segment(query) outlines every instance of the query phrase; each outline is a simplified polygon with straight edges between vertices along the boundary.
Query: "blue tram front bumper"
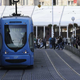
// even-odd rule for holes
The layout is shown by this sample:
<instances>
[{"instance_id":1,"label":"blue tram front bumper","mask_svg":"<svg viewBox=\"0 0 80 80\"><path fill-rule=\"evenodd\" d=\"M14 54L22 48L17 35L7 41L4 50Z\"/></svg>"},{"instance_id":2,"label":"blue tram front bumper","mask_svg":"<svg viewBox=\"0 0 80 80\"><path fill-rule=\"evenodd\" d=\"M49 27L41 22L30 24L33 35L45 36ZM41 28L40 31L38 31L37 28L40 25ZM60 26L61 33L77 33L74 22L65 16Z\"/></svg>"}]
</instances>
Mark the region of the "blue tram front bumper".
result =
<instances>
[{"instance_id":1,"label":"blue tram front bumper","mask_svg":"<svg viewBox=\"0 0 80 80\"><path fill-rule=\"evenodd\" d=\"M33 65L33 57L32 57L29 55L3 55L1 58L1 66L12 66L12 65L16 66L20 65L21 66L28 66Z\"/></svg>"}]
</instances>

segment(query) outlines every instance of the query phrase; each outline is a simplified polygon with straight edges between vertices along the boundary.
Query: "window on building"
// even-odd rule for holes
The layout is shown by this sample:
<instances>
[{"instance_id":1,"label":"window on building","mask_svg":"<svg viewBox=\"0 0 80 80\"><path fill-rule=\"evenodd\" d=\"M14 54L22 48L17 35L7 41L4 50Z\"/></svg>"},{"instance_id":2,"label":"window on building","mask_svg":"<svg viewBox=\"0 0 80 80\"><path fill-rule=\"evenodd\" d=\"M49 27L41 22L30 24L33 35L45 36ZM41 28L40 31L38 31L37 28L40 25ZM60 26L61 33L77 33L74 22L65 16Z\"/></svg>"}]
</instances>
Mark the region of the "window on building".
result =
<instances>
[{"instance_id":1,"label":"window on building","mask_svg":"<svg viewBox=\"0 0 80 80\"><path fill-rule=\"evenodd\" d=\"M68 1L68 5L70 5L70 1Z\"/></svg>"},{"instance_id":2,"label":"window on building","mask_svg":"<svg viewBox=\"0 0 80 80\"><path fill-rule=\"evenodd\" d=\"M44 5L44 2L42 2L42 5Z\"/></svg>"},{"instance_id":3,"label":"window on building","mask_svg":"<svg viewBox=\"0 0 80 80\"><path fill-rule=\"evenodd\" d=\"M58 4L58 0L57 1L57 6Z\"/></svg>"},{"instance_id":4,"label":"window on building","mask_svg":"<svg viewBox=\"0 0 80 80\"><path fill-rule=\"evenodd\" d=\"M38 3L41 5L41 2Z\"/></svg>"},{"instance_id":5,"label":"window on building","mask_svg":"<svg viewBox=\"0 0 80 80\"><path fill-rule=\"evenodd\" d=\"M56 5L56 0L53 0L53 5Z\"/></svg>"},{"instance_id":6,"label":"window on building","mask_svg":"<svg viewBox=\"0 0 80 80\"><path fill-rule=\"evenodd\" d=\"M73 5L73 1L71 1L71 5Z\"/></svg>"},{"instance_id":7,"label":"window on building","mask_svg":"<svg viewBox=\"0 0 80 80\"><path fill-rule=\"evenodd\" d=\"M12 0L9 0L9 5L12 5Z\"/></svg>"},{"instance_id":8,"label":"window on building","mask_svg":"<svg viewBox=\"0 0 80 80\"><path fill-rule=\"evenodd\" d=\"M22 4L22 0L20 2L21 6Z\"/></svg>"},{"instance_id":9,"label":"window on building","mask_svg":"<svg viewBox=\"0 0 80 80\"><path fill-rule=\"evenodd\" d=\"M28 5L28 0L26 0L26 5Z\"/></svg>"},{"instance_id":10,"label":"window on building","mask_svg":"<svg viewBox=\"0 0 80 80\"><path fill-rule=\"evenodd\" d=\"M23 0L23 5L25 5L25 0Z\"/></svg>"},{"instance_id":11,"label":"window on building","mask_svg":"<svg viewBox=\"0 0 80 80\"><path fill-rule=\"evenodd\" d=\"M35 6L39 5L39 0L34 0L34 5L37 5Z\"/></svg>"}]
</instances>

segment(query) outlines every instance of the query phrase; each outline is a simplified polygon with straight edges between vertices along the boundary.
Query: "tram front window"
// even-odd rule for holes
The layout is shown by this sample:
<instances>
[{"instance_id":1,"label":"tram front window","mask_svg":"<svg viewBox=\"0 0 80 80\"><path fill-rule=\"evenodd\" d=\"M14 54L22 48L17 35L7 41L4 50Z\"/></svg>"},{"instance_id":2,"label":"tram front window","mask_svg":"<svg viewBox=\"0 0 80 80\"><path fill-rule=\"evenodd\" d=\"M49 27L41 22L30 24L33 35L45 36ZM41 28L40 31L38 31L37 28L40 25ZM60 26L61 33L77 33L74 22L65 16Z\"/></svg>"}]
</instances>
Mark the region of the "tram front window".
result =
<instances>
[{"instance_id":1,"label":"tram front window","mask_svg":"<svg viewBox=\"0 0 80 80\"><path fill-rule=\"evenodd\" d=\"M26 43L26 36L27 38L26 31L26 25L5 25L5 42L8 47L13 50L16 51L22 48Z\"/></svg>"}]
</instances>

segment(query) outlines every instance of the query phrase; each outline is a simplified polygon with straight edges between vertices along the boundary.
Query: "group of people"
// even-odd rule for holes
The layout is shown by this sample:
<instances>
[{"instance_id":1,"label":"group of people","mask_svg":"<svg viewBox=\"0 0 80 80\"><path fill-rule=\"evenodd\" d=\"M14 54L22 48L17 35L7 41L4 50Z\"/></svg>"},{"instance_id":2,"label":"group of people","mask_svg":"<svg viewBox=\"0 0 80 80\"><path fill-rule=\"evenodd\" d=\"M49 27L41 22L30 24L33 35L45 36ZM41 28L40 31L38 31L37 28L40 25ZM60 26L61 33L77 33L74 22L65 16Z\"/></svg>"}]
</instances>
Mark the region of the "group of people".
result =
<instances>
[{"instance_id":1,"label":"group of people","mask_svg":"<svg viewBox=\"0 0 80 80\"><path fill-rule=\"evenodd\" d=\"M78 46L80 46L80 37L71 37L71 46L76 47L78 50Z\"/></svg>"},{"instance_id":2,"label":"group of people","mask_svg":"<svg viewBox=\"0 0 80 80\"><path fill-rule=\"evenodd\" d=\"M48 41L49 41L49 47L50 49L55 48L53 49L63 50L65 48L65 44L68 44L68 41L65 37L63 39L62 36L57 37L56 38L54 37L50 37ZM34 39L34 48L43 48L43 46L46 50L46 37L42 39L40 38L36 39L35 37ZM72 47L73 46L77 48L78 48L79 45L80 47L80 38L78 37L76 38L75 36L74 38L72 37L71 36L70 41L69 45L70 43Z\"/></svg>"},{"instance_id":3,"label":"group of people","mask_svg":"<svg viewBox=\"0 0 80 80\"><path fill-rule=\"evenodd\" d=\"M54 48L61 50L59 49L64 49L64 46L66 42L66 38L63 38L60 36L56 38L55 37L51 38L50 36L49 41L49 48L53 48L56 49Z\"/></svg>"},{"instance_id":4,"label":"group of people","mask_svg":"<svg viewBox=\"0 0 80 80\"><path fill-rule=\"evenodd\" d=\"M34 37L34 48L41 48L45 47L46 50L46 38L40 39L42 38L35 39Z\"/></svg>"},{"instance_id":5,"label":"group of people","mask_svg":"<svg viewBox=\"0 0 80 80\"><path fill-rule=\"evenodd\" d=\"M50 36L49 41L49 46L50 50L52 48L56 49L55 48L59 49L63 49L64 47L64 42L66 41L61 38L63 37L54 38L56 37L51 38ZM43 46L46 50L46 38L40 39L42 38L35 39L34 37L34 48L43 48Z\"/></svg>"}]
</instances>

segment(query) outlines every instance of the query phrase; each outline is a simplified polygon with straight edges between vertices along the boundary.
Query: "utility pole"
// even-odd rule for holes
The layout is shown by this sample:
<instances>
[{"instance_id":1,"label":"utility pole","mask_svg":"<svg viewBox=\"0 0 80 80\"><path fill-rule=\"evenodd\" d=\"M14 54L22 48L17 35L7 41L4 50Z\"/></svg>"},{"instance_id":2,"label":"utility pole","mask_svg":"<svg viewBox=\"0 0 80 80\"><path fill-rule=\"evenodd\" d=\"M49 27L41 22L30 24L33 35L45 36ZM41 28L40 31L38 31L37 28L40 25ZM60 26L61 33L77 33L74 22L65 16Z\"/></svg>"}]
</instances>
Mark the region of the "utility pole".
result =
<instances>
[{"instance_id":1,"label":"utility pole","mask_svg":"<svg viewBox=\"0 0 80 80\"><path fill-rule=\"evenodd\" d=\"M53 0L52 1L52 29L51 33L52 37L54 37L54 33L53 26L54 25L53 20Z\"/></svg>"}]
</instances>

